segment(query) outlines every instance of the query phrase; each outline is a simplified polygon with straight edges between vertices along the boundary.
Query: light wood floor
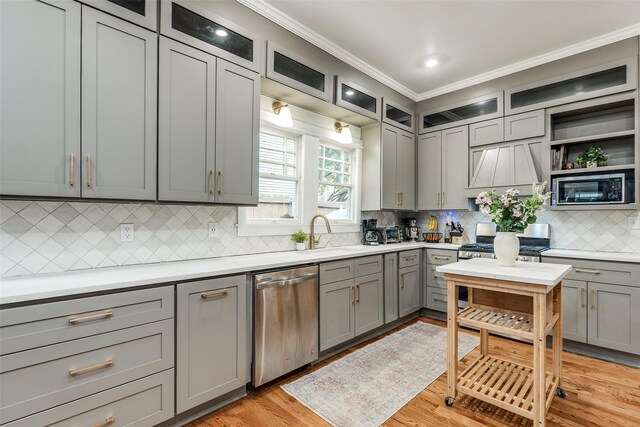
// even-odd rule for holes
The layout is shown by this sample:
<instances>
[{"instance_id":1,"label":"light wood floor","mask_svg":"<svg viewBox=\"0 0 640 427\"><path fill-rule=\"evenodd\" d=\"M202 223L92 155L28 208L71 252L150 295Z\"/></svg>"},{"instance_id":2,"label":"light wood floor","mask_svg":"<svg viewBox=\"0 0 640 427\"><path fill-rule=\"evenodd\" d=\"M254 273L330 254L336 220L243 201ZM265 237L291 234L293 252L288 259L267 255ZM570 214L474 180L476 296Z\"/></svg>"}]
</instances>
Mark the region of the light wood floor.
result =
<instances>
[{"instance_id":1,"label":"light wood floor","mask_svg":"<svg viewBox=\"0 0 640 427\"><path fill-rule=\"evenodd\" d=\"M640 426L640 370L566 352L563 355L564 370L563 387L567 393L566 399L554 398L547 419L547 425L558 426L616 426ZM384 426L533 426L531 421L475 399L459 395L453 407L446 407L443 401L447 390L446 372L410 401L386 422ZM324 426L328 424L292 397L281 390L279 386L340 358L357 348L346 351L317 365L257 391L243 399L191 423L188 427L223 426ZM502 338L490 336L490 354L511 358L530 365L532 358L532 349L530 345ZM462 360L464 367L479 355L479 346ZM441 326L447 326L444 322L421 318L417 320ZM359 348L381 337L362 343Z\"/></svg>"}]
</instances>

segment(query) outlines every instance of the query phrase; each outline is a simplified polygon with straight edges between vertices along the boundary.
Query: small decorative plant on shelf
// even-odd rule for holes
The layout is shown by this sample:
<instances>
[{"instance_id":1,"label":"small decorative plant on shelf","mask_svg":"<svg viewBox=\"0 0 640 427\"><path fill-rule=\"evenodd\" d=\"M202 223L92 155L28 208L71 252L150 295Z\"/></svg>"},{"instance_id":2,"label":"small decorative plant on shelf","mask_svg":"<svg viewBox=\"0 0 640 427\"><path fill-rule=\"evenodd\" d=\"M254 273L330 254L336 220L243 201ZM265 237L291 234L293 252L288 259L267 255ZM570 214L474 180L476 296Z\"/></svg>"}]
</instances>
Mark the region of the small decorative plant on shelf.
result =
<instances>
[{"instance_id":1,"label":"small decorative plant on shelf","mask_svg":"<svg viewBox=\"0 0 640 427\"><path fill-rule=\"evenodd\" d=\"M475 202L482 213L489 216L499 229L494 242L494 250L499 266L514 266L519 252L519 240L515 233L524 231L527 226L536 222L537 218L536 213L544 211L543 206L550 196L550 192L544 192L546 181L541 184L532 186L532 196L524 200L519 199L519 190L511 188L506 190L504 194L498 195L495 190L479 192Z\"/></svg>"},{"instance_id":2,"label":"small decorative plant on shelf","mask_svg":"<svg viewBox=\"0 0 640 427\"><path fill-rule=\"evenodd\" d=\"M607 160L609 159L609 155L604 152L601 148L597 147L590 147L578 155L576 159L576 163L582 167L592 168L600 166L606 166Z\"/></svg>"},{"instance_id":3,"label":"small decorative plant on shelf","mask_svg":"<svg viewBox=\"0 0 640 427\"><path fill-rule=\"evenodd\" d=\"M308 239L309 238L307 234L303 231L302 230L298 230L291 235L291 241L293 241L296 245L296 250L301 251L305 250L306 248L305 243Z\"/></svg>"}]
</instances>

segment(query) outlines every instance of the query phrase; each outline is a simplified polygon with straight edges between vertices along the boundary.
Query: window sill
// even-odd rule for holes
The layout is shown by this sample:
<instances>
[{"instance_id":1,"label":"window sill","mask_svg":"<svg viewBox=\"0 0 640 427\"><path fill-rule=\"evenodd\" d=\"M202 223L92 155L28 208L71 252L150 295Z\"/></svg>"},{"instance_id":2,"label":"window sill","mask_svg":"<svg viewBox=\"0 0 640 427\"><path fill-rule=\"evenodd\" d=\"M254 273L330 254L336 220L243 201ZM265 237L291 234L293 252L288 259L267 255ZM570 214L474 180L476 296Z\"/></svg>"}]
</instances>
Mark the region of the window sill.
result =
<instances>
[{"instance_id":1,"label":"window sill","mask_svg":"<svg viewBox=\"0 0 640 427\"><path fill-rule=\"evenodd\" d=\"M299 230L303 230L306 234L310 234L310 225L290 224L240 224L238 227L238 237L265 236L281 236L290 235ZM341 224L331 224L332 233L355 233L360 232L360 225L354 223L350 224ZM326 233L326 227L322 221L318 221L316 229L319 233Z\"/></svg>"}]
</instances>

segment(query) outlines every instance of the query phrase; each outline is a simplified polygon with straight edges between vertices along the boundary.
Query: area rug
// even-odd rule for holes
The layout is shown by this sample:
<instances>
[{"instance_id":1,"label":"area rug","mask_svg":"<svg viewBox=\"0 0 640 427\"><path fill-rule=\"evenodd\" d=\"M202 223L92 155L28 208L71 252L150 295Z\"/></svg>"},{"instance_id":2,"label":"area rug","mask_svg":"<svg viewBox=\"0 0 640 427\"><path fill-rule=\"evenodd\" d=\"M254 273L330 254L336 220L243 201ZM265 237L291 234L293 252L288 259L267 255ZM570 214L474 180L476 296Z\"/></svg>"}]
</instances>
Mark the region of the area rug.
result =
<instances>
[{"instance_id":1,"label":"area rug","mask_svg":"<svg viewBox=\"0 0 640 427\"><path fill-rule=\"evenodd\" d=\"M447 329L420 321L354 352L290 383L282 385L282 389L332 425L338 427L365 427L378 426L390 417L447 370ZM459 333L459 358L464 357L479 344L479 338L465 333Z\"/></svg>"}]
</instances>

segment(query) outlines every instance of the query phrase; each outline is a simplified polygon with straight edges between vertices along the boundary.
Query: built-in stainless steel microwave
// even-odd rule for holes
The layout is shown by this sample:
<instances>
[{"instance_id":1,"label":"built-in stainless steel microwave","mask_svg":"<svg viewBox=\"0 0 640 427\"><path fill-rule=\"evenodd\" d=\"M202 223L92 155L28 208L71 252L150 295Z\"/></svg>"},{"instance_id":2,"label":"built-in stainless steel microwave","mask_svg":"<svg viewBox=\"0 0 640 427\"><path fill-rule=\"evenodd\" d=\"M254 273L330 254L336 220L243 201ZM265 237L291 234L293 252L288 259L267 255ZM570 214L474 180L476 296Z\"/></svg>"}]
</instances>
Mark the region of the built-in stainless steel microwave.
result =
<instances>
[{"instance_id":1,"label":"built-in stainless steel microwave","mask_svg":"<svg viewBox=\"0 0 640 427\"><path fill-rule=\"evenodd\" d=\"M552 205L604 204L619 204L626 203L626 196L625 173L611 174L572 176L554 178L552 186Z\"/></svg>"}]
</instances>

